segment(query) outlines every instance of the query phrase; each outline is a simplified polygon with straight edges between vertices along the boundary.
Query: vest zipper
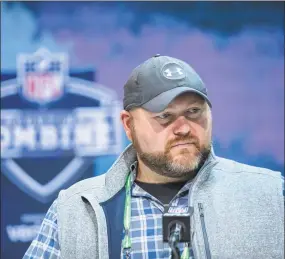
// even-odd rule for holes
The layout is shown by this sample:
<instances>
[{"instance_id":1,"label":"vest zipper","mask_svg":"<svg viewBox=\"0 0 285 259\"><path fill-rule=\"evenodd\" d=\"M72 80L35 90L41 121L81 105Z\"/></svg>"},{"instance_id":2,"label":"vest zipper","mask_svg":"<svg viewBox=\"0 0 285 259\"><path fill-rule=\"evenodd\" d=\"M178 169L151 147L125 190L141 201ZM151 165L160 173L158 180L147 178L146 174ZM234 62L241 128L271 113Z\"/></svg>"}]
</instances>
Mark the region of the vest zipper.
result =
<instances>
[{"instance_id":1,"label":"vest zipper","mask_svg":"<svg viewBox=\"0 0 285 259\"><path fill-rule=\"evenodd\" d=\"M204 244L205 245L206 257L207 259L211 259L211 255L210 250L208 238L206 230L204 215L204 211L202 203L198 203L199 212L201 223L202 230L203 234Z\"/></svg>"}]
</instances>

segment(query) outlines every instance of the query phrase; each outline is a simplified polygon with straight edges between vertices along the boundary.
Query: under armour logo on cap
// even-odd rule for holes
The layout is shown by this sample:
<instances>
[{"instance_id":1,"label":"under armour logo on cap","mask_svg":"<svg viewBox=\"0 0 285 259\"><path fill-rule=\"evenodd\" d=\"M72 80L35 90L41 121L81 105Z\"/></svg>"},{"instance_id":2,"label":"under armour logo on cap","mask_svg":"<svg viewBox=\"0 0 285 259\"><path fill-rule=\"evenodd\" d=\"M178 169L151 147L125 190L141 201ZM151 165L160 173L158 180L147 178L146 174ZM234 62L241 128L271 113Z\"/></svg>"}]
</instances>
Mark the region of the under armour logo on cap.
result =
<instances>
[{"instance_id":1,"label":"under armour logo on cap","mask_svg":"<svg viewBox=\"0 0 285 259\"><path fill-rule=\"evenodd\" d=\"M185 74L183 69L179 64L173 63L169 63L165 65L164 65L162 69L162 75L168 79L172 79L174 80L181 79L185 77Z\"/></svg>"}]
</instances>

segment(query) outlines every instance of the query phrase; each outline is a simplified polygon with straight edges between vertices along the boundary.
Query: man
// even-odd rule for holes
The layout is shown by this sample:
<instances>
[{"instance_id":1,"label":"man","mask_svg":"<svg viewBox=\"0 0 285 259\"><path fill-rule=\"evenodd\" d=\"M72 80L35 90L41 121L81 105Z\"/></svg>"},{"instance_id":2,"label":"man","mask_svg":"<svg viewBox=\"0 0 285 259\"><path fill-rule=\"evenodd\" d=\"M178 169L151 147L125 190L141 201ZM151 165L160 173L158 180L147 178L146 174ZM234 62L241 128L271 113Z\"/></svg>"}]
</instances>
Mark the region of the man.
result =
<instances>
[{"instance_id":1,"label":"man","mask_svg":"<svg viewBox=\"0 0 285 259\"><path fill-rule=\"evenodd\" d=\"M250 166L215 156L212 145L212 123L211 104L204 84L195 71L185 62L171 57L156 55L134 69L124 88L124 109L121 113L121 120L127 136L132 143L121 155L105 175L84 180L61 192L49 210L42 224L39 234L27 251L24 258L111 258L170 258L173 253L168 244L162 240L162 217L166 205L177 208L192 207L194 211L191 217L191 243L179 243L178 253L184 258L206 259L213 258L223 259L238 258L242 259L283 258L284 231L283 222L284 212L281 177L279 172L273 172L269 170Z\"/></svg>"}]
</instances>

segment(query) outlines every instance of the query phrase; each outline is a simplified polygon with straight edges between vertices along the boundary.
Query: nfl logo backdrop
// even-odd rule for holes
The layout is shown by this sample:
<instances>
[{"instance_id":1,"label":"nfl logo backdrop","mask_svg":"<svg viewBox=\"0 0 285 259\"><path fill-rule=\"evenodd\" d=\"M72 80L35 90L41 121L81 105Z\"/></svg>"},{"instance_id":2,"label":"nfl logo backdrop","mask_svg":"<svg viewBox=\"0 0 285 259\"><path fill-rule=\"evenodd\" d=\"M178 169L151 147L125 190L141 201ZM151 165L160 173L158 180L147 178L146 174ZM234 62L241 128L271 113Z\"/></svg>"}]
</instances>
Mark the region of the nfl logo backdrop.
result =
<instances>
[{"instance_id":1,"label":"nfl logo backdrop","mask_svg":"<svg viewBox=\"0 0 285 259\"><path fill-rule=\"evenodd\" d=\"M94 82L94 71L69 71L68 64L68 56L64 53L51 53L45 49L41 49L34 53L20 53L17 58L17 74L1 74L1 141L2 219L1 224L2 254L3 258L21 258L31 241L35 236L46 212L51 203L57 196L59 191L84 178L94 176L94 161L99 157L119 154L122 149L121 141L122 137L119 115L121 107L114 92L107 88Z\"/></svg>"},{"instance_id":2,"label":"nfl logo backdrop","mask_svg":"<svg viewBox=\"0 0 285 259\"><path fill-rule=\"evenodd\" d=\"M38 103L44 105L57 100L61 98L64 93L64 84L67 80L68 68L68 63L67 56L63 53L50 54L46 49L41 49L33 55L25 54L20 54L18 60L18 81L19 85L21 85L23 97L29 101Z\"/></svg>"}]
</instances>

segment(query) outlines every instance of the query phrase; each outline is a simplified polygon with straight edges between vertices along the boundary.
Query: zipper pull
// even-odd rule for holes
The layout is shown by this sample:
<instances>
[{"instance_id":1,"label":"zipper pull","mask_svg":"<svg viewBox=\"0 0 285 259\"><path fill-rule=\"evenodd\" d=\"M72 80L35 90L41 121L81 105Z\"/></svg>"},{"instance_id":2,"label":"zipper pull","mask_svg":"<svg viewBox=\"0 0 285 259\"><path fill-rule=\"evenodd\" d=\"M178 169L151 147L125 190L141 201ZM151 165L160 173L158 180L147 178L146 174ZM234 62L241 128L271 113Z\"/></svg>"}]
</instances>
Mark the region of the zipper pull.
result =
<instances>
[{"instance_id":1,"label":"zipper pull","mask_svg":"<svg viewBox=\"0 0 285 259\"><path fill-rule=\"evenodd\" d=\"M198 203L199 212L201 217L204 217L204 211L202 203Z\"/></svg>"}]
</instances>

